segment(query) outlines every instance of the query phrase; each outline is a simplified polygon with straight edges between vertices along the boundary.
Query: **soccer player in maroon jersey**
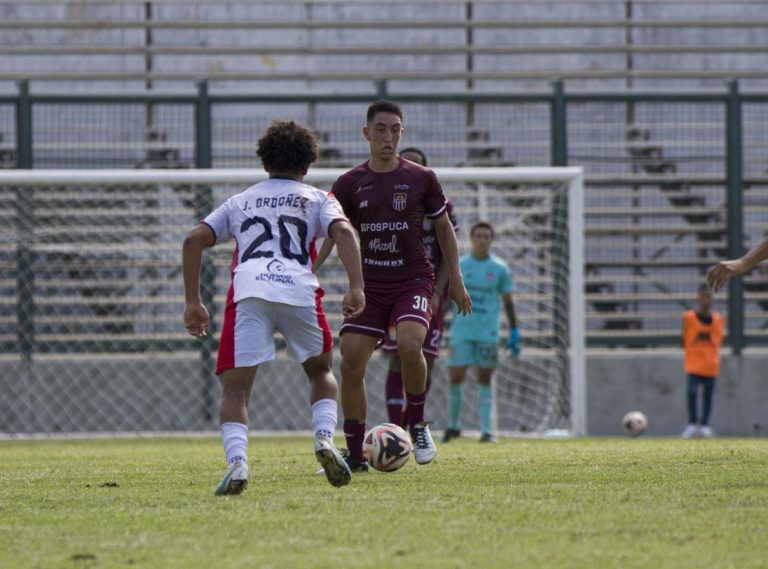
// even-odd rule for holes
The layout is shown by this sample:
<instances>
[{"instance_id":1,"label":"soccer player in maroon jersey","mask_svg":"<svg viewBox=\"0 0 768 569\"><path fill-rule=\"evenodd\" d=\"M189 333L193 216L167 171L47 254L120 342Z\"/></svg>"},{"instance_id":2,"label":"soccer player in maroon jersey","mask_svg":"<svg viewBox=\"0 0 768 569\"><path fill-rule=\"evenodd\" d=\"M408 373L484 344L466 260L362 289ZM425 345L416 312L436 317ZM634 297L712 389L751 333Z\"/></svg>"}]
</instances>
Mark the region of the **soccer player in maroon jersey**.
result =
<instances>
[{"instance_id":1,"label":"soccer player in maroon jersey","mask_svg":"<svg viewBox=\"0 0 768 569\"><path fill-rule=\"evenodd\" d=\"M426 391L426 363L422 349L431 317L431 301L434 294L434 273L422 240L422 225L425 218L433 223L449 274L451 296L461 314L471 312L471 300L464 286L458 263L458 246L442 189L433 171L400 157L396 151L403 132L403 115L399 106L389 101L378 101L369 106L363 133L370 146L370 159L342 175L333 186L332 191L359 234L367 306L361 315L345 319L341 329L341 399L344 416L344 430L349 450L348 463L353 471L368 470L362 450L367 418L367 397L364 379L367 364L378 342L382 340L391 321L396 325L397 349L402 365L402 375L416 462L427 465L437 453L424 414Z\"/></svg>"},{"instance_id":2,"label":"soccer player in maroon jersey","mask_svg":"<svg viewBox=\"0 0 768 569\"><path fill-rule=\"evenodd\" d=\"M422 229L422 238L427 256L431 263L435 274L435 294L432 300L432 317L422 349L427 364L426 392L428 395L431 384L431 375L435 361L439 356L440 344L443 328L445 308L448 295L448 273L446 264L442 263L442 252L437 241L433 223L425 218ZM408 408L405 404L405 397L401 371L401 362L397 350L395 322L391 322L382 349L390 355L385 386L385 397L388 421L408 428L409 422ZM415 147L403 148L399 153L401 157L426 167L427 159L423 151ZM460 227L453 214L453 207L449 199L447 212L455 231Z\"/></svg>"}]
</instances>

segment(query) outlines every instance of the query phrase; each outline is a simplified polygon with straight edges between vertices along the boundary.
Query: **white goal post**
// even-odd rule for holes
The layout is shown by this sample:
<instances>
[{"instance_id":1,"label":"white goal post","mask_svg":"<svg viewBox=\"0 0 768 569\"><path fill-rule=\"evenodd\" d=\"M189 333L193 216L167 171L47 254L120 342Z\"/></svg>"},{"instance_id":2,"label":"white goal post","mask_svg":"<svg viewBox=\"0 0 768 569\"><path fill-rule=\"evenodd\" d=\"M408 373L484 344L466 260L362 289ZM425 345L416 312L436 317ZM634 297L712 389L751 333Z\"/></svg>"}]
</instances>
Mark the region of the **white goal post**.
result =
<instances>
[{"instance_id":1,"label":"white goal post","mask_svg":"<svg viewBox=\"0 0 768 569\"><path fill-rule=\"evenodd\" d=\"M227 287L231 245L223 244L208 252L203 269L204 297L215 322L212 336L203 342L187 336L180 321L183 303L179 248L186 232L224 199L267 177L259 169L215 169L203 170L0 170L0 198L7 205L0 216L0 287L6 300L0 301L0 434L215 430L219 392L212 366ZM434 168L447 196L453 200L461 228L459 235L461 253L468 251L468 227L477 219L489 220L497 230L492 252L509 262L516 288L514 293L524 351L517 361L503 357L494 380L496 398L495 423L500 433L587 432L585 360L583 173L578 167L505 168ZM306 381L299 366L281 350L276 361L261 368L251 404L252 427L265 430L305 430L311 428L306 401ZM341 322L340 303L345 281L340 263L334 254L320 270L326 312L335 335ZM373 356L367 377L371 425L386 419L382 384L386 375L386 358ZM443 429L446 418L447 374L441 357L435 368L427 415ZM312 169L305 181L327 190L344 170L340 169ZM466 428L476 426L475 402L466 396ZM338 379L339 353L333 357Z\"/></svg>"}]
</instances>

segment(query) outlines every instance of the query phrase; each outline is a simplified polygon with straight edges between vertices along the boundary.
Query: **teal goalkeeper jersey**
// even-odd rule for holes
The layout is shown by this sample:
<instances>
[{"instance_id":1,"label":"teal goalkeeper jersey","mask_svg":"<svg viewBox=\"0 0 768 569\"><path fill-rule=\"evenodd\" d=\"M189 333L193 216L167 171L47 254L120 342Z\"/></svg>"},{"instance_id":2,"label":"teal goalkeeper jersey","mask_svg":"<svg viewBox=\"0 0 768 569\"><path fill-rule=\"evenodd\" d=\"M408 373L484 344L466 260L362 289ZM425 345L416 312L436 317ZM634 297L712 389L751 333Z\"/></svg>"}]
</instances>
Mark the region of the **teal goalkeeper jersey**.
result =
<instances>
[{"instance_id":1,"label":"teal goalkeeper jersey","mask_svg":"<svg viewBox=\"0 0 768 569\"><path fill-rule=\"evenodd\" d=\"M450 332L451 340L465 340L494 343L498 341L499 335L499 318L501 310L500 295L513 292L513 284L509 268L505 262L492 254L483 259L478 259L470 253L460 257L460 267L464 283L470 295L472 302L472 313L468 315L458 315L453 304L453 316Z\"/></svg>"}]
</instances>

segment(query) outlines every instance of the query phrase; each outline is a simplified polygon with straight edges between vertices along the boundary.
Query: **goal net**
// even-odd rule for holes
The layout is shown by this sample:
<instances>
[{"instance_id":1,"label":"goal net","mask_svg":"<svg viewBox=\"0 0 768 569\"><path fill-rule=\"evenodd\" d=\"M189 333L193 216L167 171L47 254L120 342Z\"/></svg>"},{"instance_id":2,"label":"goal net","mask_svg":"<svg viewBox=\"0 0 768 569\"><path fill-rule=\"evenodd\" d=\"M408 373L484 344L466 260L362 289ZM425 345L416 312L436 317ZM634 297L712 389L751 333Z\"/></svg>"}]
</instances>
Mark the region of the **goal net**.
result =
<instances>
[{"instance_id":1,"label":"goal net","mask_svg":"<svg viewBox=\"0 0 768 569\"><path fill-rule=\"evenodd\" d=\"M212 332L204 340L188 337L182 324L183 287L180 263L181 243L188 230L227 197L266 177L260 170L17 170L0 172L0 197L5 205L0 212L0 288L0 434L200 431L216 429L220 392L213 368L229 279L233 243L220 244L205 253L201 292L212 316ZM500 433L557 430L585 433L583 270L583 188L580 168L449 168L435 169L462 227L458 236L461 253L469 251L468 228L475 219L490 220L497 232L492 251L509 263L515 285L514 297L522 338L522 356L513 360L503 353L494 379L496 428ZM311 430L307 382L299 365L289 357L278 334L276 360L260 367L249 411L252 428L262 430ZM334 333L341 327L341 299L347 282L340 262L333 254L320 271L326 313ZM387 360L383 354L373 354L366 378L369 396L369 425L386 420L384 394ZM441 357L435 367L427 414L438 430L447 426L447 370ZM463 429L478 428L472 372L467 378ZM307 182L328 189L342 170L318 169L310 171ZM340 356L333 356L337 377Z\"/></svg>"}]
</instances>

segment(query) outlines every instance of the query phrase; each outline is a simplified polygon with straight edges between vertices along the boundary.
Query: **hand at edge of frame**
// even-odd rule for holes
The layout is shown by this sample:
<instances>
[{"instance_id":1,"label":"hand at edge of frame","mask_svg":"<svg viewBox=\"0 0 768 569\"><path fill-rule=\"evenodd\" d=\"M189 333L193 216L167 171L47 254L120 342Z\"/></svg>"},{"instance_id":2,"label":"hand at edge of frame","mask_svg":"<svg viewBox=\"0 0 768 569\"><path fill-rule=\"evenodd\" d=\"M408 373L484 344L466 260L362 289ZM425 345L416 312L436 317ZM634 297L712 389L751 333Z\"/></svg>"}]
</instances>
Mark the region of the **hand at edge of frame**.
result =
<instances>
[{"instance_id":1,"label":"hand at edge of frame","mask_svg":"<svg viewBox=\"0 0 768 569\"><path fill-rule=\"evenodd\" d=\"M733 277L742 275L746 272L746 268L741 260L733 260L729 261L721 261L709 269L706 280L710 288L713 292L717 292L722 289L727 282Z\"/></svg>"}]
</instances>

